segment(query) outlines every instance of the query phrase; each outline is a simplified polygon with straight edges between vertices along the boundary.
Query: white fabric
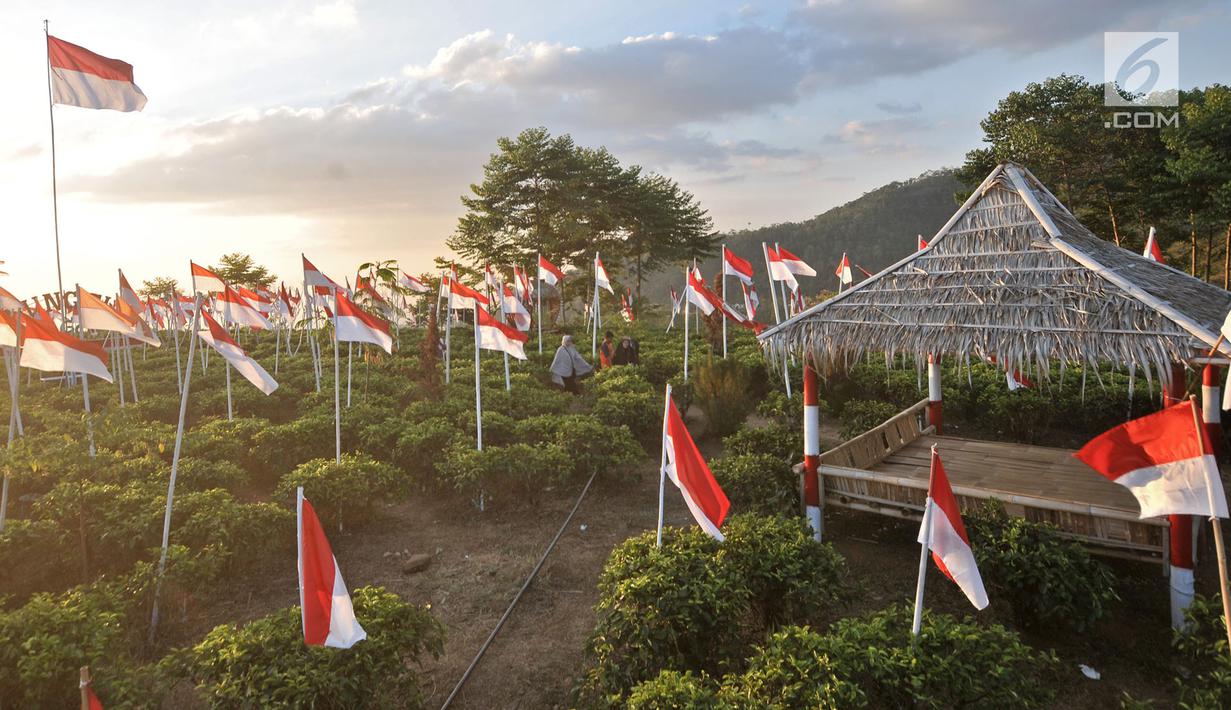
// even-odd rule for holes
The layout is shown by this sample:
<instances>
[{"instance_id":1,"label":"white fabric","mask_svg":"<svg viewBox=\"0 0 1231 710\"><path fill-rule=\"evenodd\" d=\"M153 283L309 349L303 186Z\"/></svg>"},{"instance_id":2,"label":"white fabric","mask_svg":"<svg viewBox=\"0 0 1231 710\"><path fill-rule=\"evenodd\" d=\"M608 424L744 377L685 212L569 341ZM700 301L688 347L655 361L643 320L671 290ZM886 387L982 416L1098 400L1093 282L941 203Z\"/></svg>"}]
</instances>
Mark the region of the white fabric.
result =
<instances>
[{"instance_id":1,"label":"white fabric","mask_svg":"<svg viewBox=\"0 0 1231 710\"><path fill-rule=\"evenodd\" d=\"M79 309L81 327L88 330L120 333L126 335L136 335L138 331L132 324L112 312L94 307L84 306Z\"/></svg>"},{"instance_id":2,"label":"white fabric","mask_svg":"<svg viewBox=\"0 0 1231 710\"><path fill-rule=\"evenodd\" d=\"M702 509L696 504L687 488L681 484L677 478L675 468L676 452L674 438L667 434L665 440L667 463L665 470L672 483L679 489L690 512L702 530L720 542L725 541L725 537L718 527L707 517Z\"/></svg>"},{"instance_id":3,"label":"white fabric","mask_svg":"<svg viewBox=\"0 0 1231 710\"><path fill-rule=\"evenodd\" d=\"M585 361L575 347L571 345L560 345L555 354L550 369L553 381L558 385L564 385L564 378L572 376L582 376L592 371L593 367Z\"/></svg>"},{"instance_id":4,"label":"white fabric","mask_svg":"<svg viewBox=\"0 0 1231 710\"><path fill-rule=\"evenodd\" d=\"M1216 516L1224 518L1228 517L1227 501L1218 472L1216 460L1212 453L1206 455L1133 470L1118 477L1115 482L1129 489L1138 500L1141 509L1140 518L1146 518L1174 514L1187 514L1207 517L1211 515L1207 486L1207 467L1210 474L1208 480L1212 486Z\"/></svg>"},{"instance_id":5,"label":"white fabric","mask_svg":"<svg viewBox=\"0 0 1231 710\"><path fill-rule=\"evenodd\" d=\"M200 338L209 345L217 352L240 374L267 396L280 386L259 363L246 354L244 350L233 344L216 340L207 328L199 333Z\"/></svg>"},{"instance_id":6,"label":"white fabric","mask_svg":"<svg viewBox=\"0 0 1231 710\"><path fill-rule=\"evenodd\" d=\"M331 606L329 632L324 644L327 647L346 649L367 638L366 632L359 623L354 612L352 602L335 557L334 562L335 575Z\"/></svg>"},{"instance_id":7,"label":"white fabric","mask_svg":"<svg viewBox=\"0 0 1231 710\"><path fill-rule=\"evenodd\" d=\"M611 285L606 271L600 260L596 258L595 263L595 280L597 288L604 288L614 295L614 291Z\"/></svg>"},{"instance_id":8,"label":"white fabric","mask_svg":"<svg viewBox=\"0 0 1231 710\"><path fill-rule=\"evenodd\" d=\"M525 360L524 343L508 337L497 327L480 325L478 329L480 348L504 352L520 360Z\"/></svg>"},{"instance_id":9,"label":"white fabric","mask_svg":"<svg viewBox=\"0 0 1231 710\"><path fill-rule=\"evenodd\" d=\"M711 314L716 307L700 293L689 284L685 289L686 297L688 301L701 310L702 314L707 316Z\"/></svg>"},{"instance_id":10,"label":"white fabric","mask_svg":"<svg viewBox=\"0 0 1231 710\"><path fill-rule=\"evenodd\" d=\"M93 375L108 382L113 382L112 376L104 362L94 355L77 350L60 342L27 337L22 345L20 366L48 372L71 372Z\"/></svg>"},{"instance_id":11,"label":"white fabric","mask_svg":"<svg viewBox=\"0 0 1231 710\"><path fill-rule=\"evenodd\" d=\"M369 326L356 316L336 316L337 337L340 342L362 342L376 345L392 355L392 338L389 334Z\"/></svg>"},{"instance_id":12,"label":"white fabric","mask_svg":"<svg viewBox=\"0 0 1231 710\"><path fill-rule=\"evenodd\" d=\"M798 283L793 274L785 265L782 261L771 261L769 263L769 270L771 278L775 281L787 282L792 290L798 289Z\"/></svg>"},{"instance_id":13,"label":"white fabric","mask_svg":"<svg viewBox=\"0 0 1231 710\"><path fill-rule=\"evenodd\" d=\"M502 307L506 316L513 325L519 330L525 332L529 331L531 324L531 316L519 298L515 295L510 295L506 293L502 295Z\"/></svg>"},{"instance_id":14,"label":"white fabric","mask_svg":"<svg viewBox=\"0 0 1231 710\"><path fill-rule=\"evenodd\" d=\"M538 276L539 280L544 281L553 286L557 285L558 280L555 274L540 266L538 272Z\"/></svg>"},{"instance_id":15,"label":"white fabric","mask_svg":"<svg viewBox=\"0 0 1231 710\"><path fill-rule=\"evenodd\" d=\"M988 606L988 599L972 550L956 531L945 512L929 497L926 504L930 507L930 515L925 514L925 524L930 524L930 531L921 525L918 541L922 544L927 544L929 549L942 561L952 578L975 608L981 610Z\"/></svg>"},{"instance_id":16,"label":"white fabric","mask_svg":"<svg viewBox=\"0 0 1231 710\"><path fill-rule=\"evenodd\" d=\"M811 267L801 260L786 257L782 257L782 262L786 269L795 275L812 276L816 276L816 271ZM847 270L849 275L849 264Z\"/></svg>"},{"instance_id":17,"label":"white fabric","mask_svg":"<svg viewBox=\"0 0 1231 710\"><path fill-rule=\"evenodd\" d=\"M226 323L250 327L256 329L268 330L272 328L272 324L255 308L245 300L243 304L220 300L218 303L220 314ZM236 294L240 299L244 298Z\"/></svg>"},{"instance_id":18,"label":"white fabric","mask_svg":"<svg viewBox=\"0 0 1231 710\"><path fill-rule=\"evenodd\" d=\"M1195 596L1194 575L1194 570L1171 565L1169 571L1170 607L1172 628L1176 630L1183 630L1186 626L1184 612L1191 606Z\"/></svg>"},{"instance_id":19,"label":"white fabric","mask_svg":"<svg viewBox=\"0 0 1231 710\"><path fill-rule=\"evenodd\" d=\"M142 110L148 99L133 82L105 79L95 74L70 70L60 67L52 67L52 91L54 103L94 109L108 109L126 112Z\"/></svg>"}]
</instances>

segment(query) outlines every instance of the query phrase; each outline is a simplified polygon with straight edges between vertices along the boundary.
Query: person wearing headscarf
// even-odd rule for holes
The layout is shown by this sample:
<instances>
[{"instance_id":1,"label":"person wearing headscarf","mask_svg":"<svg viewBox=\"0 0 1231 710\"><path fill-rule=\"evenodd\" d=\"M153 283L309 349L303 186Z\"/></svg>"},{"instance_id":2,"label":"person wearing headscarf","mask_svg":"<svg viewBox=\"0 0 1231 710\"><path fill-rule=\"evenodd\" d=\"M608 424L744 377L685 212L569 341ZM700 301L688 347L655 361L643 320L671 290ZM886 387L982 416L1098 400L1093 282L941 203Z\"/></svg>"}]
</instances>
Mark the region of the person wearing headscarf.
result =
<instances>
[{"instance_id":1,"label":"person wearing headscarf","mask_svg":"<svg viewBox=\"0 0 1231 710\"><path fill-rule=\"evenodd\" d=\"M614 356L612 361L614 365L639 365L639 344L630 336L626 335L622 337L620 344L616 347Z\"/></svg>"},{"instance_id":2,"label":"person wearing headscarf","mask_svg":"<svg viewBox=\"0 0 1231 710\"><path fill-rule=\"evenodd\" d=\"M592 372L594 368L585 361L575 347L571 336L565 335L560 346L557 350L550 367L553 382L574 394L581 394L580 378Z\"/></svg>"}]
</instances>

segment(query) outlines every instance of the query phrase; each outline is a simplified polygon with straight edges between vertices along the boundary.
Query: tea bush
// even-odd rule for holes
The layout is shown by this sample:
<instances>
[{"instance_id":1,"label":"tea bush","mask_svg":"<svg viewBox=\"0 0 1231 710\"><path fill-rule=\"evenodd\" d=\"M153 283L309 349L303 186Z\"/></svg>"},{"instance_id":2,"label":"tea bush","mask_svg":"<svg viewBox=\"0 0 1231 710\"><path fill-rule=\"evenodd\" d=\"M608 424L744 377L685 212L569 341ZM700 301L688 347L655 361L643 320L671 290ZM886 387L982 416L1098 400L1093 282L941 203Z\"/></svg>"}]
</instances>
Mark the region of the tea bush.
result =
<instances>
[{"instance_id":1,"label":"tea bush","mask_svg":"<svg viewBox=\"0 0 1231 710\"><path fill-rule=\"evenodd\" d=\"M769 455L788 464L800 463L803 458L803 443L802 426L788 426L780 424L772 424L759 428L747 427L723 439L725 456L754 455Z\"/></svg>"},{"instance_id":2,"label":"tea bush","mask_svg":"<svg viewBox=\"0 0 1231 710\"><path fill-rule=\"evenodd\" d=\"M294 501L296 487L303 486L305 498L309 499L324 525L355 525L370 521L373 504L378 501L386 502L401 499L408 493L405 479L395 468L363 454L343 454L340 464L332 458L317 458L304 463L283 477L275 490L276 495L287 501Z\"/></svg>"},{"instance_id":3,"label":"tea bush","mask_svg":"<svg viewBox=\"0 0 1231 710\"><path fill-rule=\"evenodd\" d=\"M730 501L733 510L746 511L769 515L789 515L798 510L799 506L798 478L790 465L781 459L769 454L739 454L725 456L710 462L711 471Z\"/></svg>"},{"instance_id":4,"label":"tea bush","mask_svg":"<svg viewBox=\"0 0 1231 710\"><path fill-rule=\"evenodd\" d=\"M865 400L851 400L846 403L840 418L841 423L840 434L844 440L849 440L883 423L901 411L899 407L888 402Z\"/></svg>"},{"instance_id":5,"label":"tea bush","mask_svg":"<svg viewBox=\"0 0 1231 710\"><path fill-rule=\"evenodd\" d=\"M707 678L688 672L681 673L673 670L664 670L653 678L642 682L635 686L629 694L625 707L629 710L734 710L735 707L719 698L717 690Z\"/></svg>"},{"instance_id":6,"label":"tea bush","mask_svg":"<svg viewBox=\"0 0 1231 710\"><path fill-rule=\"evenodd\" d=\"M1209 708L1223 708L1231 706L1231 655L1228 650L1221 598L1197 595L1185 613L1186 628L1176 633L1173 644L1184 664L1185 672L1175 680L1179 691L1179 706L1185 710L1195 710Z\"/></svg>"},{"instance_id":7,"label":"tea bush","mask_svg":"<svg viewBox=\"0 0 1231 710\"><path fill-rule=\"evenodd\" d=\"M789 626L775 633L752 654L743 673L727 675L722 681L721 698L732 705L742 708L765 708L769 710L791 710L795 708L814 708L820 710L839 710L868 707L868 698L860 688L851 682L840 678L829 656L825 638L807 627ZM868 649L872 653L879 653L882 649Z\"/></svg>"},{"instance_id":8,"label":"tea bush","mask_svg":"<svg viewBox=\"0 0 1231 710\"><path fill-rule=\"evenodd\" d=\"M693 391L698 406L706 416L708 424L706 435L720 438L738 430L755 406L757 395L753 387L749 368L734 359L715 358L699 369L695 376Z\"/></svg>"}]
</instances>

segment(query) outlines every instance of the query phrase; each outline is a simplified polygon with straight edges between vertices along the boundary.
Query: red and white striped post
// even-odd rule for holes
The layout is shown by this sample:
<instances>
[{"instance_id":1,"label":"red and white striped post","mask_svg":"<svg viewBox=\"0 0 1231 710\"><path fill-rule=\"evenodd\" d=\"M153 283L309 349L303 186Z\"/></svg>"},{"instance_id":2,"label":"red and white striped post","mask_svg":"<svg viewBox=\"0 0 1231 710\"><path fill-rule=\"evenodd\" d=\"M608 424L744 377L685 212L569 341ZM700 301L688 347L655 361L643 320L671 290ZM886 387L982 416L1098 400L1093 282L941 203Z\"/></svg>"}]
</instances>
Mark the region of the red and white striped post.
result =
<instances>
[{"instance_id":1,"label":"red and white striped post","mask_svg":"<svg viewBox=\"0 0 1231 710\"><path fill-rule=\"evenodd\" d=\"M819 472L820 450L818 379L817 373L810 360L805 356L803 376L803 428L804 450L804 488L803 493L806 516L816 541L821 541L823 528L822 501Z\"/></svg>"},{"instance_id":2,"label":"red and white striped post","mask_svg":"<svg viewBox=\"0 0 1231 710\"><path fill-rule=\"evenodd\" d=\"M928 395L927 416L929 424L935 427L935 433L939 435L943 434L943 422L941 376L940 360L929 353L927 357Z\"/></svg>"},{"instance_id":3,"label":"red and white striped post","mask_svg":"<svg viewBox=\"0 0 1231 710\"><path fill-rule=\"evenodd\" d=\"M1220 369L1217 365L1208 364L1203 367L1202 404L1203 421L1206 429L1207 437L1214 452L1220 459L1223 455L1223 440L1221 424L1221 406Z\"/></svg>"},{"instance_id":4,"label":"red and white striped post","mask_svg":"<svg viewBox=\"0 0 1231 710\"><path fill-rule=\"evenodd\" d=\"M1193 602L1194 592L1193 517L1188 515L1168 515L1170 530L1170 555L1169 577L1171 624L1174 629L1181 629L1184 625L1184 613ZM1170 379L1166 384L1164 399L1165 406L1170 406L1185 399L1186 395L1186 372L1184 364L1173 364Z\"/></svg>"}]
</instances>

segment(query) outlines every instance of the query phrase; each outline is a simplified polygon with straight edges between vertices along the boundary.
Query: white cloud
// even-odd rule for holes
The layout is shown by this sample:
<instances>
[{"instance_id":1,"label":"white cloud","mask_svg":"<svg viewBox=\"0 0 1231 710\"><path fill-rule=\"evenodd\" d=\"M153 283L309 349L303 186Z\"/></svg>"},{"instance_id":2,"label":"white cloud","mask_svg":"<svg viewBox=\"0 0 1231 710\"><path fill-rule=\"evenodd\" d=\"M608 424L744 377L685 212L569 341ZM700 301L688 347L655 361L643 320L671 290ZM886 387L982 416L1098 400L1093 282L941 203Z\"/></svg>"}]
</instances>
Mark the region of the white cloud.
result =
<instances>
[{"instance_id":1,"label":"white cloud","mask_svg":"<svg viewBox=\"0 0 1231 710\"><path fill-rule=\"evenodd\" d=\"M351 30L359 26L358 14L353 0L334 0L334 2L322 4L315 6L305 19L308 24L321 29L344 30Z\"/></svg>"}]
</instances>

